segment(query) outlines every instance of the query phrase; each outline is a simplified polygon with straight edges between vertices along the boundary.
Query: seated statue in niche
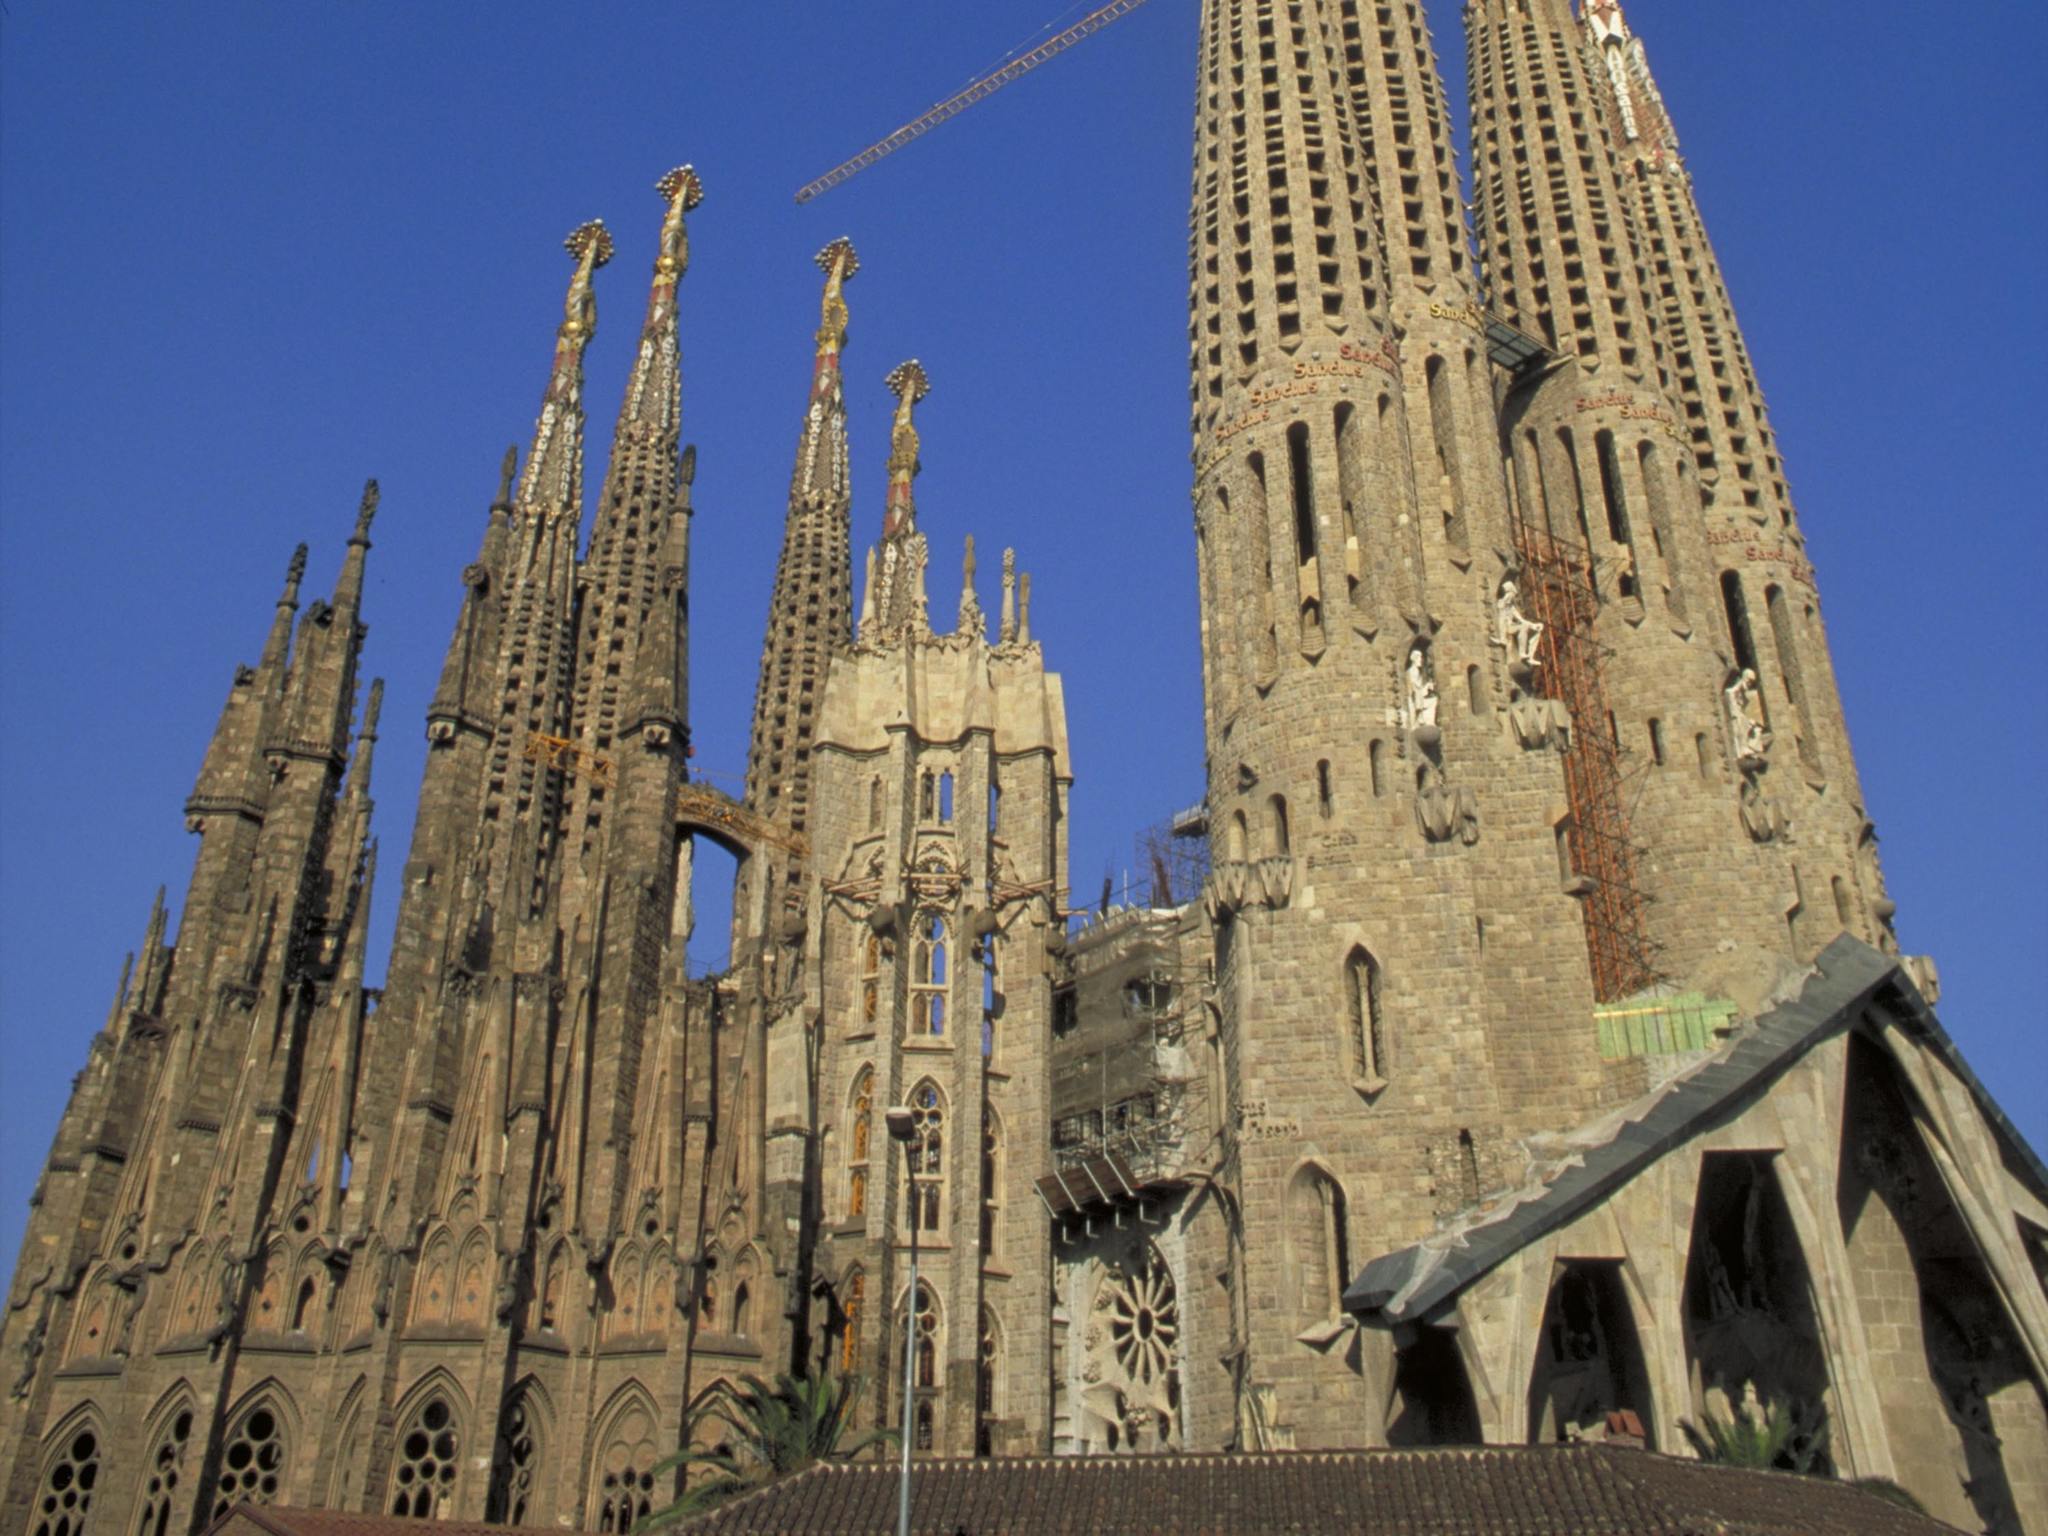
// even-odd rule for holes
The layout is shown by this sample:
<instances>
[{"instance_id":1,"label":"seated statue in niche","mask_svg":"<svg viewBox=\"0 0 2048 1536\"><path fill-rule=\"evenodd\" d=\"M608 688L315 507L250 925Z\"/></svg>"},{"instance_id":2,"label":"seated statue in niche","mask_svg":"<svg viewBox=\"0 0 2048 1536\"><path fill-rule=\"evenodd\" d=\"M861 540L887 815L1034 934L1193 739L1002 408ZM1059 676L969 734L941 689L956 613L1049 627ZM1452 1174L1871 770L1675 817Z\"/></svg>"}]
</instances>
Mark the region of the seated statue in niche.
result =
<instances>
[{"instance_id":1,"label":"seated statue in niche","mask_svg":"<svg viewBox=\"0 0 2048 1536\"><path fill-rule=\"evenodd\" d=\"M1532 669L1541 665L1537 650L1545 630L1545 625L1528 618L1521 608L1517 583L1511 578L1504 581L1495 603L1495 643L1507 650L1511 663Z\"/></svg>"},{"instance_id":2,"label":"seated statue in niche","mask_svg":"<svg viewBox=\"0 0 2048 1536\"><path fill-rule=\"evenodd\" d=\"M1744 668L1724 690L1724 703L1737 762L1760 764L1766 760L1771 738L1762 717L1760 684L1754 669Z\"/></svg>"}]
</instances>

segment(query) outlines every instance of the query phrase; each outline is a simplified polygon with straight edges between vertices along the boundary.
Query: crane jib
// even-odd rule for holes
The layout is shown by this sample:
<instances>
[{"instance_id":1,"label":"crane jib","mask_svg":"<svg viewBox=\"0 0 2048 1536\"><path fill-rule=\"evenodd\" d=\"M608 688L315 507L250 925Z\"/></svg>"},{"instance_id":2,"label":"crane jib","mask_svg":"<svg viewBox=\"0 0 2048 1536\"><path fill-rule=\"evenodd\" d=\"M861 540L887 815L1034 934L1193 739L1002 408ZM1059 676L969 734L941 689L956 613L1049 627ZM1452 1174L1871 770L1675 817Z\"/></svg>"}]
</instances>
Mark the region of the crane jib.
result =
<instances>
[{"instance_id":1,"label":"crane jib","mask_svg":"<svg viewBox=\"0 0 2048 1536\"><path fill-rule=\"evenodd\" d=\"M1067 29L999 69L975 81L894 132L800 189L794 199L801 204L841 183L946 120L973 105L1064 50L1142 5L1146 0L1112 0Z\"/></svg>"}]
</instances>

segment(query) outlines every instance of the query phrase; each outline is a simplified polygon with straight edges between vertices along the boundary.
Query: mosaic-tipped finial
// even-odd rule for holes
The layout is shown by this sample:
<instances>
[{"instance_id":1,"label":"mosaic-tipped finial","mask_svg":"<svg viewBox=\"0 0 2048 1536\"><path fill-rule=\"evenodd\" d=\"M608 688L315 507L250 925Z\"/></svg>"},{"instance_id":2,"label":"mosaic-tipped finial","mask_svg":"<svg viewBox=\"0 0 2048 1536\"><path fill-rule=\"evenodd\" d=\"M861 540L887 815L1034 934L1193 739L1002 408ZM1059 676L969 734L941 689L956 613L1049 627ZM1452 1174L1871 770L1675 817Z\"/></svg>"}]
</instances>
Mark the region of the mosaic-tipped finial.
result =
<instances>
[{"instance_id":1,"label":"mosaic-tipped finial","mask_svg":"<svg viewBox=\"0 0 2048 1536\"><path fill-rule=\"evenodd\" d=\"M859 271L859 259L850 238L843 235L834 239L818 252L814 259L821 270L841 282L854 276Z\"/></svg>"},{"instance_id":2,"label":"mosaic-tipped finial","mask_svg":"<svg viewBox=\"0 0 2048 1536\"><path fill-rule=\"evenodd\" d=\"M572 231L564 242L564 248L582 264L586 261L593 268L603 267L611 260L614 253L612 237L601 219L594 219L585 222Z\"/></svg>"},{"instance_id":3,"label":"mosaic-tipped finial","mask_svg":"<svg viewBox=\"0 0 2048 1536\"><path fill-rule=\"evenodd\" d=\"M685 164L668 171L656 184L656 189L665 201L685 212L693 210L701 203L703 195L702 183L692 164Z\"/></svg>"},{"instance_id":4,"label":"mosaic-tipped finial","mask_svg":"<svg viewBox=\"0 0 2048 1536\"><path fill-rule=\"evenodd\" d=\"M910 406L926 398L930 388L928 376L918 359L910 359L900 364L890 372L885 381L886 386L900 401L897 419L908 421Z\"/></svg>"},{"instance_id":5,"label":"mosaic-tipped finial","mask_svg":"<svg viewBox=\"0 0 2048 1536\"><path fill-rule=\"evenodd\" d=\"M371 525L379 506L381 494L379 483L374 477L366 480L353 533L350 543L366 543Z\"/></svg>"},{"instance_id":6,"label":"mosaic-tipped finial","mask_svg":"<svg viewBox=\"0 0 2048 1536\"><path fill-rule=\"evenodd\" d=\"M500 479L494 505L510 506L512 485L517 471L518 457L518 448L516 443L507 447L501 462Z\"/></svg>"}]
</instances>

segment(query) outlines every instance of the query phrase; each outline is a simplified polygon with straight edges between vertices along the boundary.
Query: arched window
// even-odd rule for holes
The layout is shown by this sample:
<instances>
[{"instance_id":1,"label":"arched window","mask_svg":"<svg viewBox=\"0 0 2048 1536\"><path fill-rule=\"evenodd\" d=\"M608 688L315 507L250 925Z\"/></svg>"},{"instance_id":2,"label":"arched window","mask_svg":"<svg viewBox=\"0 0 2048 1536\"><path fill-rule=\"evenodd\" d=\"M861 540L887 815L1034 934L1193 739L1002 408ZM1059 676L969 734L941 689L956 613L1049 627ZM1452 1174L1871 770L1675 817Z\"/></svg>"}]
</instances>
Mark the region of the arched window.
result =
<instances>
[{"instance_id":1,"label":"arched window","mask_svg":"<svg viewBox=\"0 0 2048 1536\"><path fill-rule=\"evenodd\" d=\"M743 1279L736 1283L733 1293L730 1332L738 1338L749 1335L751 1323L751 1293L749 1283Z\"/></svg>"},{"instance_id":2,"label":"arched window","mask_svg":"<svg viewBox=\"0 0 2048 1536\"><path fill-rule=\"evenodd\" d=\"M440 1518L449 1512L454 1500L458 1468L459 1436L456 1418L445 1396L436 1392L417 1410L398 1440L389 1506L390 1514L414 1518Z\"/></svg>"},{"instance_id":3,"label":"arched window","mask_svg":"<svg viewBox=\"0 0 2048 1536\"><path fill-rule=\"evenodd\" d=\"M1348 1237L1344 1197L1338 1183L1321 1168L1306 1167L1295 1176L1288 1193L1288 1256L1297 1314L1311 1323L1339 1315L1341 1291L1348 1278Z\"/></svg>"},{"instance_id":4,"label":"arched window","mask_svg":"<svg viewBox=\"0 0 2048 1536\"><path fill-rule=\"evenodd\" d=\"M849 1107L848 1156L848 1172L846 1214L849 1221L864 1218L866 1211L872 1126L873 1077L869 1070L863 1067L856 1080Z\"/></svg>"},{"instance_id":5,"label":"arched window","mask_svg":"<svg viewBox=\"0 0 2048 1536\"><path fill-rule=\"evenodd\" d=\"M611 1272L611 1304L606 1317L606 1337L622 1337L632 1335L640 1329L639 1306L641 1287L641 1260L638 1248L628 1246L615 1257Z\"/></svg>"},{"instance_id":6,"label":"arched window","mask_svg":"<svg viewBox=\"0 0 2048 1536\"><path fill-rule=\"evenodd\" d=\"M1368 753L1371 788L1375 798L1384 797L1384 742L1376 738L1369 743Z\"/></svg>"},{"instance_id":7,"label":"arched window","mask_svg":"<svg viewBox=\"0 0 2048 1536\"><path fill-rule=\"evenodd\" d=\"M301 1281L294 1301L290 1326L293 1333L302 1334L307 1331L310 1316L317 1292L316 1282L310 1275Z\"/></svg>"},{"instance_id":8,"label":"arched window","mask_svg":"<svg viewBox=\"0 0 2048 1536\"><path fill-rule=\"evenodd\" d=\"M454 1322L479 1328L485 1322L492 1281L491 1251L487 1242L480 1234L471 1239L464 1252L454 1310Z\"/></svg>"},{"instance_id":9,"label":"arched window","mask_svg":"<svg viewBox=\"0 0 2048 1536\"><path fill-rule=\"evenodd\" d=\"M1000 1174L1001 1146L1001 1127L994 1110L989 1108L984 1115L980 1172L981 1180L980 1240L984 1262L993 1261L997 1251L997 1236L1000 1230L1001 1191Z\"/></svg>"},{"instance_id":10,"label":"arched window","mask_svg":"<svg viewBox=\"0 0 2048 1536\"><path fill-rule=\"evenodd\" d=\"M861 1022L863 1028L873 1029L879 1010L879 990L882 959L882 941L878 935L871 931L866 934L862 947Z\"/></svg>"},{"instance_id":11,"label":"arched window","mask_svg":"<svg viewBox=\"0 0 2048 1536\"><path fill-rule=\"evenodd\" d=\"M82 1536L88 1521L101 1469L101 1437L96 1425L88 1420L65 1431L46 1466L31 1528L32 1536Z\"/></svg>"},{"instance_id":12,"label":"arched window","mask_svg":"<svg viewBox=\"0 0 2048 1536\"><path fill-rule=\"evenodd\" d=\"M905 1213L913 1213L919 1231L934 1232L941 1226L945 1207L944 1126L945 1112L944 1099L935 1085L927 1080L916 1086L910 1097L913 1129L906 1156L909 1184Z\"/></svg>"},{"instance_id":13,"label":"arched window","mask_svg":"<svg viewBox=\"0 0 2048 1536\"><path fill-rule=\"evenodd\" d=\"M221 1519L237 1502L265 1506L276 1503L288 1457L282 1415L267 1398L244 1411L228 1438L214 1492L212 1520Z\"/></svg>"},{"instance_id":14,"label":"arched window","mask_svg":"<svg viewBox=\"0 0 2048 1536\"><path fill-rule=\"evenodd\" d=\"M935 822L937 814L937 783L936 774L927 770L920 775L919 808L919 821L926 823Z\"/></svg>"},{"instance_id":15,"label":"arched window","mask_svg":"<svg viewBox=\"0 0 2048 1536\"><path fill-rule=\"evenodd\" d=\"M1228 824L1227 843L1227 858L1234 862L1244 862L1248 855L1248 833L1247 822L1244 811L1234 811Z\"/></svg>"},{"instance_id":16,"label":"arched window","mask_svg":"<svg viewBox=\"0 0 2048 1536\"><path fill-rule=\"evenodd\" d=\"M589 1529L611 1536L621 1536L653 1509L654 1466L663 1454L656 1447L654 1415L637 1397L617 1414L602 1440L594 1477L594 1504Z\"/></svg>"},{"instance_id":17,"label":"arched window","mask_svg":"<svg viewBox=\"0 0 2048 1536\"><path fill-rule=\"evenodd\" d=\"M942 1039L946 1032L949 953L947 923L941 915L927 912L917 916L913 941L913 970L911 980L911 1032L914 1037Z\"/></svg>"},{"instance_id":18,"label":"arched window","mask_svg":"<svg viewBox=\"0 0 2048 1536\"><path fill-rule=\"evenodd\" d=\"M167 1536L174 1506L186 1471L185 1460L194 1426L194 1413L189 1405L181 1405L161 1429L148 1465L135 1528L136 1536Z\"/></svg>"},{"instance_id":19,"label":"arched window","mask_svg":"<svg viewBox=\"0 0 2048 1536\"><path fill-rule=\"evenodd\" d=\"M1384 1085L1388 1069L1379 966L1372 955L1360 945L1347 956L1345 971L1351 1068L1359 1085L1375 1088Z\"/></svg>"},{"instance_id":20,"label":"arched window","mask_svg":"<svg viewBox=\"0 0 2048 1536\"><path fill-rule=\"evenodd\" d=\"M1288 810L1284 796L1276 793L1268 798L1268 851L1271 857L1282 858L1289 857L1291 850L1291 840Z\"/></svg>"},{"instance_id":21,"label":"arched window","mask_svg":"<svg viewBox=\"0 0 2048 1536\"><path fill-rule=\"evenodd\" d=\"M976 1455L987 1456L993 1454L994 1426L1002 1411L1002 1355L999 1328L991 1308L982 1307L978 1341L977 1407L978 1415Z\"/></svg>"},{"instance_id":22,"label":"arched window","mask_svg":"<svg viewBox=\"0 0 2048 1536\"><path fill-rule=\"evenodd\" d=\"M1724 608L1732 649L1739 669L1755 670L1759 665L1739 573L1731 570L1723 572L1720 579Z\"/></svg>"},{"instance_id":23,"label":"arched window","mask_svg":"<svg viewBox=\"0 0 2048 1536\"><path fill-rule=\"evenodd\" d=\"M558 1329L567 1282L567 1262L563 1247L557 1246L548 1259L543 1279L538 1292L538 1326L542 1331L553 1332Z\"/></svg>"},{"instance_id":24,"label":"arched window","mask_svg":"<svg viewBox=\"0 0 2048 1536\"><path fill-rule=\"evenodd\" d=\"M842 1375L851 1374L857 1367L860 1356L860 1335L865 1303L865 1273L857 1269L849 1274L842 1289L843 1330L840 1346L840 1368Z\"/></svg>"},{"instance_id":25,"label":"arched window","mask_svg":"<svg viewBox=\"0 0 2048 1536\"><path fill-rule=\"evenodd\" d=\"M518 1391L500 1418L493 1474L485 1515L486 1522L518 1526L525 1523L534 1503L535 1486L542 1462L541 1421L529 1389Z\"/></svg>"},{"instance_id":26,"label":"arched window","mask_svg":"<svg viewBox=\"0 0 2048 1536\"><path fill-rule=\"evenodd\" d=\"M954 809L954 774L949 770L940 773L938 785L938 820L949 825L953 821Z\"/></svg>"},{"instance_id":27,"label":"arched window","mask_svg":"<svg viewBox=\"0 0 2048 1536\"><path fill-rule=\"evenodd\" d=\"M453 1288L453 1241L444 1233L433 1242L424 1261L413 1299L413 1320L416 1325L445 1321Z\"/></svg>"},{"instance_id":28,"label":"arched window","mask_svg":"<svg viewBox=\"0 0 2048 1536\"><path fill-rule=\"evenodd\" d=\"M1318 807L1321 818L1328 819L1332 814L1334 806L1331 766L1327 760L1318 760L1317 767Z\"/></svg>"},{"instance_id":29,"label":"arched window","mask_svg":"<svg viewBox=\"0 0 2048 1536\"><path fill-rule=\"evenodd\" d=\"M914 1381L916 1389L921 1392L938 1390L941 1379L941 1357L939 1321L936 1296L928 1283L920 1280L914 1322Z\"/></svg>"}]
</instances>

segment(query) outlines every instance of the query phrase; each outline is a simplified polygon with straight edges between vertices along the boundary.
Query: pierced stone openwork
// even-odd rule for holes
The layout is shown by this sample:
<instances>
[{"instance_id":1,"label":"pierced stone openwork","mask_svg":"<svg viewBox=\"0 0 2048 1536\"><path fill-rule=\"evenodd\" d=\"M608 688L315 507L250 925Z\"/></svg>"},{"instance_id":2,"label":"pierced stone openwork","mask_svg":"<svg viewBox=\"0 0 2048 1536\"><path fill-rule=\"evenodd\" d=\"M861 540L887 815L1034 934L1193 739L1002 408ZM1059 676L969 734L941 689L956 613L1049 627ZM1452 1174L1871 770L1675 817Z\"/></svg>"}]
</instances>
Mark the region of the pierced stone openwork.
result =
<instances>
[{"instance_id":1,"label":"pierced stone openwork","mask_svg":"<svg viewBox=\"0 0 2048 1536\"><path fill-rule=\"evenodd\" d=\"M100 1471L101 1442L97 1430L88 1424L69 1433L48 1467L36 1509L32 1536L80 1536L87 1523Z\"/></svg>"},{"instance_id":2,"label":"pierced stone openwork","mask_svg":"<svg viewBox=\"0 0 2048 1536\"><path fill-rule=\"evenodd\" d=\"M486 1515L487 1521L512 1525L524 1525L532 1501L539 1458L539 1440L536 1416L524 1392L511 1405L501 1421L494 1475Z\"/></svg>"},{"instance_id":3,"label":"pierced stone openwork","mask_svg":"<svg viewBox=\"0 0 2048 1536\"><path fill-rule=\"evenodd\" d=\"M458 1467L459 1436L454 1416L445 1398L436 1395L424 1405L400 1441L391 1497L391 1514L420 1518L438 1518L452 1502Z\"/></svg>"},{"instance_id":4,"label":"pierced stone openwork","mask_svg":"<svg viewBox=\"0 0 2048 1536\"><path fill-rule=\"evenodd\" d=\"M267 1506L277 1501L286 1455L283 1426L276 1408L266 1401L249 1410L240 1420L227 1445L216 1485L212 1519L219 1520L238 1502Z\"/></svg>"},{"instance_id":5,"label":"pierced stone openwork","mask_svg":"<svg viewBox=\"0 0 2048 1536\"><path fill-rule=\"evenodd\" d=\"M906 1157L909 1181L909 1207L919 1230L929 1233L939 1228L944 1209L944 1102L936 1086L926 1081L913 1090L910 1100L913 1130Z\"/></svg>"},{"instance_id":6,"label":"pierced stone openwork","mask_svg":"<svg viewBox=\"0 0 2048 1536\"><path fill-rule=\"evenodd\" d=\"M608 1437L597 1473L597 1507L594 1528L598 1533L625 1533L653 1509L654 1465L661 1455L655 1444L653 1417L644 1407L636 1404L619 1416Z\"/></svg>"},{"instance_id":7,"label":"pierced stone openwork","mask_svg":"<svg viewBox=\"0 0 2048 1536\"><path fill-rule=\"evenodd\" d=\"M1108 1265L1096 1295L1087 1332L1089 1398L1107 1450L1129 1452L1167 1450L1180 1445L1181 1394L1179 1372L1180 1321L1176 1286L1166 1262L1149 1246L1129 1260Z\"/></svg>"},{"instance_id":8,"label":"pierced stone openwork","mask_svg":"<svg viewBox=\"0 0 2048 1536\"><path fill-rule=\"evenodd\" d=\"M182 1478L185 1457L194 1421L192 1410L185 1408L178 1411L164 1428L152 1456L142 1495L141 1509L136 1526L137 1536L166 1536L174 1504Z\"/></svg>"}]
</instances>

